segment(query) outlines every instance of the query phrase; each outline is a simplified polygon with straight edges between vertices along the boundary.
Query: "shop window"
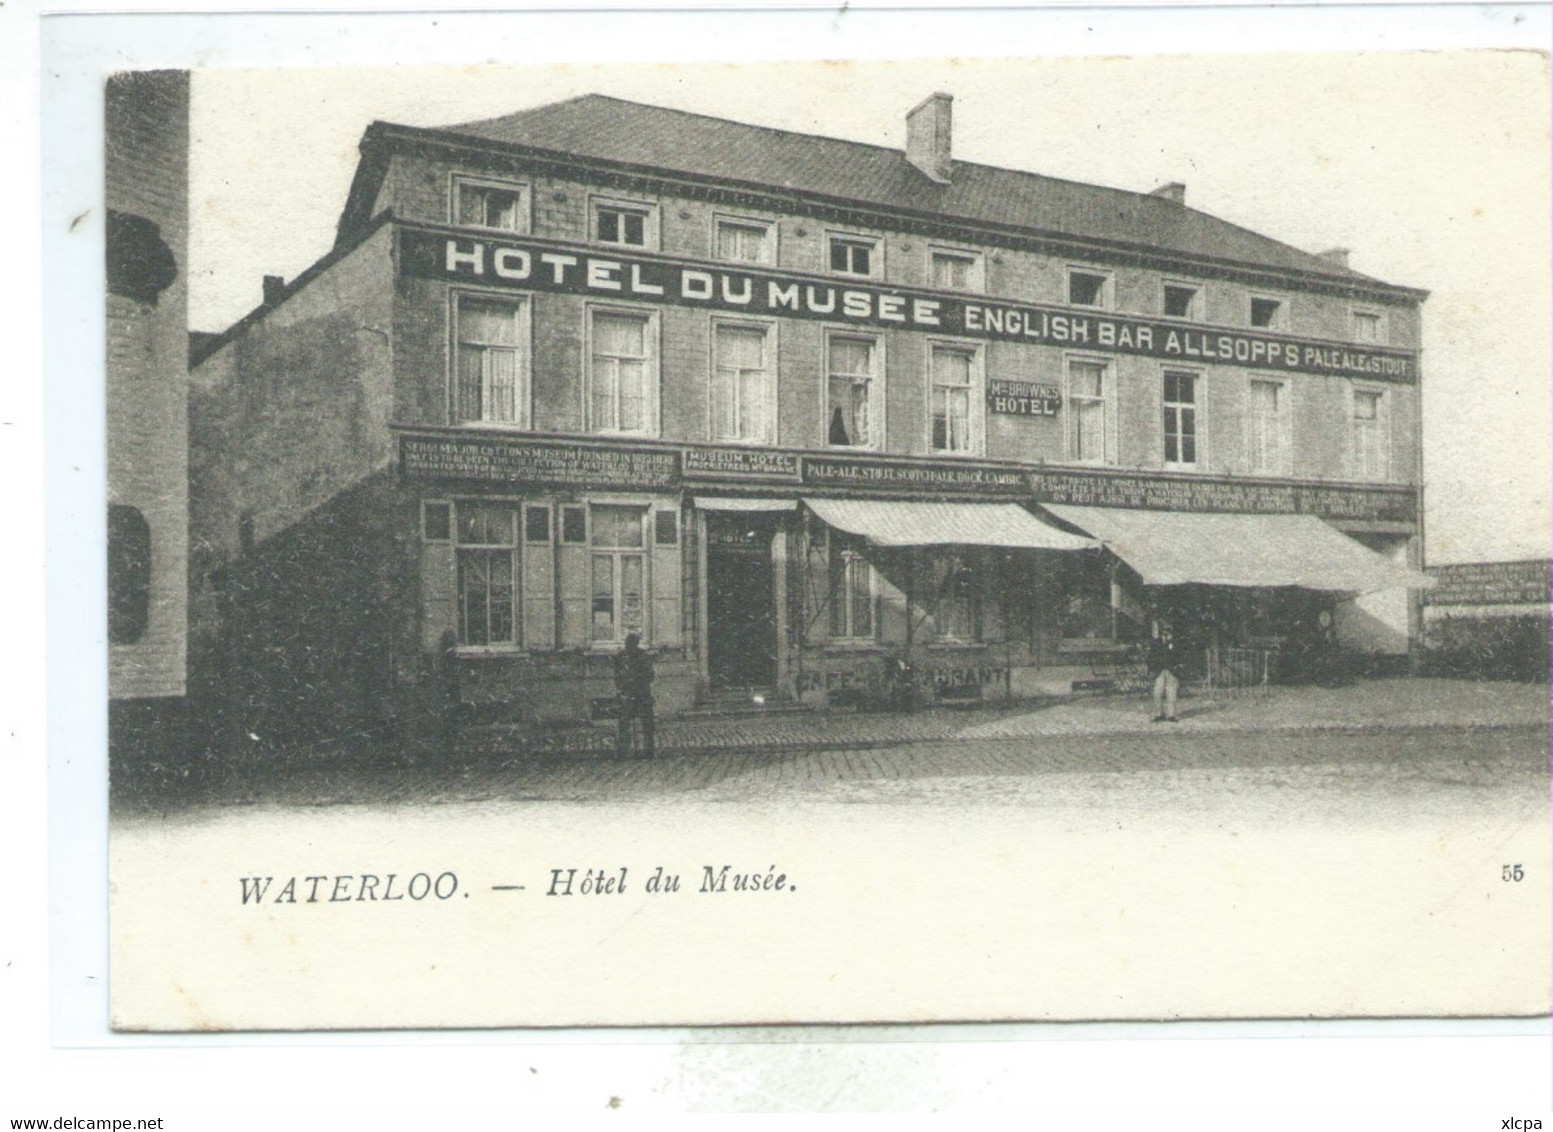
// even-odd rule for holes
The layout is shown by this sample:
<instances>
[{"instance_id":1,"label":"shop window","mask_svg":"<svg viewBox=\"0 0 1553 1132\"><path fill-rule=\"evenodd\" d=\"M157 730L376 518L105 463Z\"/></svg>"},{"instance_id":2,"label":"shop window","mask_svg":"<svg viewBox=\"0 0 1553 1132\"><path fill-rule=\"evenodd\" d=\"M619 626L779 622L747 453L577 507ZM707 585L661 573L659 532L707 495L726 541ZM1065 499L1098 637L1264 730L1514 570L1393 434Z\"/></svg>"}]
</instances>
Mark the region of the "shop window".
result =
<instances>
[{"instance_id":1,"label":"shop window","mask_svg":"<svg viewBox=\"0 0 1553 1132\"><path fill-rule=\"evenodd\" d=\"M1077 358L1068 360L1067 371L1068 458L1074 462L1104 464L1113 462L1108 437L1109 400L1112 394L1110 364L1104 361Z\"/></svg>"},{"instance_id":2,"label":"shop window","mask_svg":"<svg viewBox=\"0 0 1553 1132\"><path fill-rule=\"evenodd\" d=\"M562 511L562 544L581 545L587 543L586 510L581 506L563 506Z\"/></svg>"},{"instance_id":3,"label":"shop window","mask_svg":"<svg viewBox=\"0 0 1553 1132\"><path fill-rule=\"evenodd\" d=\"M715 240L716 254L719 259L738 262L769 264L775 262L775 248L774 225L769 222L742 218L733 219L718 217L715 221Z\"/></svg>"},{"instance_id":4,"label":"shop window","mask_svg":"<svg viewBox=\"0 0 1553 1132\"><path fill-rule=\"evenodd\" d=\"M1386 339L1384 316L1376 311L1354 310L1352 314L1352 337L1355 342L1370 344L1382 344Z\"/></svg>"},{"instance_id":5,"label":"shop window","mask_svg":"<svg viewBox=\"0 0 1553 1132\"><path fill-rule=\"evenodd\" d=\"M524 509L525 533L525 542L547 544L551 537L551 514L550 507L546 505L530 505Z\"/></svg>"},{"instance_id":6,"label":"shop window","mask_svg":"<svg viewBox=\"0 0 1553 1132\"><path fill-rule=\"evenodd\" d=\"M1110 274L1086 269L1070 268L1068 272L1068 302L1075 306L1103 308L1109 309L1112 304Z\"/></svg>"},{"instance_id":7,"label":"shop window","mask_svg":"<svg viewBox=\"0 0 1553 1132\"><path fill-rule=\"evenodd\" d=\"M1388 418L1385 391L1354 386L1352 393L1351 447L1354 478L1363 481L1382 481L1388 478L1389 468Z\"/></svg>"},{"instance_id":8,"label":"shop window","mask_svg":"<svg viewBox=\"0 0 1553 1132\"><path fill-rule=\"evenodd\" d=\"M837 534L831 541L829 559L830 637L842 640L873 640L875 633L875 604L873 571L865 555L863 541Z\"/></svg>"},{"instance_id":9,"label":"shop window","mask_svg":"<svg viewBox=\"0 0 1553 1132\"><path fill-rule=\"evenodd\" d=\"M980 450L980 357L978 349L953 345L934 344L930 346L931 410L930 450L940 453L973 454Z\"/></svg>"},{"instance_id":10,"label":"shop window","mask_svg":"<svg viewBox=\"0 0 1553 1132\"><path fill-rule=\"evenodd\" d=\"M1290 432L1292 416L1289 404L1290 387L1282 381L1254 378L1250 383L1250 402L1248 414L1248 454L1251 471L1261 474L1276 475L1292 475Z\"/></svg>"},{"instance_id":11,"label":"shop window","mask_svg":"<svg viewBox=\"0 0 1553 1132\"><path fill-rule=\"evenodd\" d=\"M662 510L655 512L655 545L670 547L678 545L679 538L678 529L678 513L673 511Z\"/></svg>"},{"instance_id":12,"label":"shop window","mask_svg":"<svg viewBox=\"0 0 1553 1132\"><path fill-rule=\"evenodd\" d=\"M826 341L827 389L827 443L834 446L879 447L879 438L874 422L879 370L878 359L881 347L879 339L851 335L829 334Z\"/></svg>"},{"instance_id":13,"label":"shop window","mask_svg":"<svg viewBox=\"0 0 1553 1132\"><path fill-rule=\"evenodd\" d=\"M1200 288L1189 284L1168 282L1163 285L1163 312L1167 317L1187 319L1200 319Z\"/></svg>"},{"instance_id":14,"label":"shop window","mask_svg":"<svg viewBox=\"0 0 1553 1132\"><path fill-rule=\"evenodd\" d=\"M1249 319L1251 327L1271 329L1283 329L1285 322L1285 305L1281 299L1261 296L1251 296L1249 303Z\"/></svg>"},{"instance_id":15,"label":"shop window","mask_svg":"<svg viewBox=\"0 0 1553 1132\"><path fill-rule=\"evenodd\" d=\"M477 646L517 644L515 565L516 552L514 508L510 504L460 501L456 508L456 559L459 644Z\"/></svg>"},{"instance_id":16,"label":"shop window","mask_svg":"<svg viewBox=\"0 0 1553 1132\"><path fill-rule=\"evenodd\" d=\"M968 643L979 642L982 634L979 592L979 576L972 563L954 555L945 562L938 587L935 620L939 638L946 641Z\"/></svg>"},{"instance_id":17,"label":"shop window","mask_svg":"<svg viewBox=\"0 0 1553 1132\"><path fill-rule=\"evenodd\" d=\"M713 363L711 401L712 440L769 443L774 442L774 375L772 371L771 329L769 325L713 323Z\"/></svg>"},{"instance_id":18,"label":"shop window","mask_svg":"<svg viewBox=\"0 0 1553 1132\"><path fill-rule=\"evenodd\" d=\"M110 505L108 509L107 539L108 611L108 634L110 643L117 645L132 644L140 640L148 628L152 557L152 544L150 527L142 512L133 506Z\"/></svg>"},{"instance_id":19,"label":"shop window","mask_svg":"<svg viewBox=\"0 0 1553 1132\"><path fill-rule=\"evenodd\" d=\"M635 633L645 638L645 508L594 504L590 508L591 616L590 639L597 644L623 643L626 634Z\"/></svg>"},{"instance_id":20,"label":"shop window","mask_svg":"<svg viewBox=\"0 0 1553 1132\"><path fill-rule=\"evenodd\" d=\"M932 285L945 289L967 291L981 291L984 287L984 274L983 257L975 252L946 249L931 249L930 255Z\"/></svg>"},{"instance_id":21,"label":"shop window","mask_svg":"<svg viewBox=\"0 0 1553 1132\"><path fill-rule=\"evenodd\" d=\"M454 400L455 420L459 423L520 423L520 407L527 401L524 392L526 354L526 311L524 302L458 293L455 298L456 384Z\"/></svg>"},{"instance_id":22,"label":"shop window","mask_svg":"<svg viewBox=\"0 0 1553 1132\"><path fill-rule=\"evenodd\" d=\"M880 273L880 248L878 239L858 236L831 235L828 244L828 267L834 273L864 278L876 278Z\"/></svg>"},{"instance_id":23,"label":"shop window","mask_svg":"<svg viewBox=\"0 0 1553 1132\"><path fill-rule=\"evenodd\" d=\"M1060 635L1065 640L1111 640L1113 636L1113 613L1111 599L1111 584L1108 572L1100 562L1089 554L1065 556L1063 595L1060 611Z\"/></svg>"},{"instance_id":24,"label":"shop window","mask_svg":"<svg viewBox=\"0 0 1553 1132\"><path fill-rule=\"evenodd\" d=\"M453 220L458 225L514 232L526 232L528 228L528 207L526 187L520 184L455 177L453 184Z\"/></svg>"},{"instance_id":25,"label":"shop window","mask_svg":"<svg viewBox=\"0 0 1553 1132\"><path fill-rule=\"evenodd\" d=\"M422 504L422 537L428 541L449 541L452 536L452 509L450 503L437 501L427 501Z\"/></svg>"},{"instance_id":26,"label":"shop window","mask_svg":"<svg viewBox=\"0 0 1553 1132\"><path fill-rule=\"evenodd\" d=\"M648 435L656 431L657 362L655 345L656 331L655 316L631 311L592 309L590 313L589 422L591 431Z\"/></svg>"},{"instance_id":27,"label":"shop window","mask_svg":"<svg viewBox=\"0 0 1553 1132\"><path fill-rule=\"evenodd\" d=\"M1198 440L1198 400L1200 380L1197 374L1168 370L1164 374L1163 407L1164 461L1167 468L1196 467L1199 463Z\"/></svg>"},{"instance_id":28,"label":"shop window","mask_svg":"<svg viewBox=\"0 0 1553 1132\"><path fill-rule=\"evenodd\" d=\"M650 248L656 246L656 212L652 205L604 200L593 200L592 205L592 234L595 241L602 244L633 248Z\"/></svg>"}]
</instances>

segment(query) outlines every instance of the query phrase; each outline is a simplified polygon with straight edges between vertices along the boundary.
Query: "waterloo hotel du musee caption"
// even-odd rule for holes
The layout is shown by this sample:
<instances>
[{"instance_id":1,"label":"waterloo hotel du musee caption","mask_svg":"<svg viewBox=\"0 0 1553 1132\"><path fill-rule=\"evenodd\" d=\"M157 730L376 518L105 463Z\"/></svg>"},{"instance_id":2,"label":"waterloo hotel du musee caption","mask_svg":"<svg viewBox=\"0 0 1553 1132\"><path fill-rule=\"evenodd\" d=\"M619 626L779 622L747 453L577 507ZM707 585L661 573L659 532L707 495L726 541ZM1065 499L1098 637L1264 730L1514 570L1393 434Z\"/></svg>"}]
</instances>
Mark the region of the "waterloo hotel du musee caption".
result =
<instances>
[{"instance_id":1,"label":"waterloo hotel du musee caption","mask_svg":"<svg viewBox=\"0 0 1553 1132\"><path fill-rule=\"evenodd\" d=\"M1190 668L1222 649L1325 635L1375 667L1403 667L1420 634L1420 292L1352 271L1341 249L1314 255L1191 209L1181 183L1134 193L956 160L950 94L935 93L905 115L903 150L813 136L592 95L464 125L427 129L374 121L366 130L333 250L296 279L265 278L262 305L223 334L193 336L190 378L190 697L229 721L294 734L400 734L454 680L464 703L510 705L539 723L584 719L613 693L612 658L630 633L653 655L659 715L730 703L847 708L879 696L891 661L910 665L922 701L997 701L1082 691L1159 616L1172 618Z\"/></svg>"}]
</instances>

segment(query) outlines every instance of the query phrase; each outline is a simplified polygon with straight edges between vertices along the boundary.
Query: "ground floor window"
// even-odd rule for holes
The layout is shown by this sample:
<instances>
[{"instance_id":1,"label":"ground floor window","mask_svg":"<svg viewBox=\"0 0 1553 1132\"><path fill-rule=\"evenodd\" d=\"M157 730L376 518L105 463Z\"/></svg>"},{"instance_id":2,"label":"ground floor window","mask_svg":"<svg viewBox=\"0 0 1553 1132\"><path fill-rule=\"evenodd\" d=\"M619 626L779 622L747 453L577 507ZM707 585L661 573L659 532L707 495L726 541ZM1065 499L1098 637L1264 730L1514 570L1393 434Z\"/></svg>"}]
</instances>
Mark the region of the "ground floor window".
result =
<instances>
[{"instance_id":1,"label":"ground floor window","mask_svg":"<svg viewBox=\"0 0 1553 1132\"><path fill-rule=\"evenodd\" d=\"M513 505L504 503L459 502L456 506L457 519L455 560L457 577L458 639L461 645L517 644L515 518Z\"/></svg>"},{"instance_id":2,"label":"ground floor window","mask_svg":"<svg viewBox=\"0 0 1553 1132\"><path fill-rule=\"evenodd\" d=\"M875 633L874 587L872 567L864 555L862 541L836 535L831 542L829 567L830 611L830 636L837 639L872 639Z\"/></svg>"},{"instance_id":3,"label":"ground floor window","mask_svg":"<svg viewBox=\"0 0 1553 1132\"><path fill-rule=\"evenodd\" d=\"M623 643L626 636L632 633L645 637L645 582L646 574L644 525L646 513L645 508L595 504L590 509L591 532L590 543L591 626L590 639L596 643Z\"/></svg>"},{"instance_id":4,"label":"ground floor window","mask_svg":"<svg viewBox=\"0 0 1553 1132\"><path fill-rule=\"evenodd\" d=\"M979 642L982 636L980 590L981 576L976 563L959 554L943 560L937 572L938 580L935 604L935 618L938 635L942 640L968 643Z\"/></svg>"}]
</instances>

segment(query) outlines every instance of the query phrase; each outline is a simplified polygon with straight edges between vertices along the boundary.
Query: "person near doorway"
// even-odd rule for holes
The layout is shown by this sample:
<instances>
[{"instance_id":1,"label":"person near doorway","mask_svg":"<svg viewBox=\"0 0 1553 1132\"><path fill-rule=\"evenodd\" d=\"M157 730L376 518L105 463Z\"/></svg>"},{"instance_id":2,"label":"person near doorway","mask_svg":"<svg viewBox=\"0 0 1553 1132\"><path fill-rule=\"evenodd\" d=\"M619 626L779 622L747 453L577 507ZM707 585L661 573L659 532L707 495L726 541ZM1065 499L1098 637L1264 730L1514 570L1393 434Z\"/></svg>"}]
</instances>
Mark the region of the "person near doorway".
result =
<instances>
[{"instance_id":1,"label":"person near doorway","mask_svg":"<svg viewBox=\"0 0 1553 1132\"><path fill-rule=\"evenodd\" d=\"M1180 656L1171 625L1166 620L1156 620L1149 650L1149 668L1153 681L1153 722L1177 722Z\"/></svg>"},{"instance_id":2,"label":"person near doorway","mask_svg":"<svg viewBox=\"0 0 1553 1132\"><path fill-rule=\"evenodd\" d=\"M652 695L653 665L651 656L640 648L640 636L633 632L626 636L623 650L614 657L614 680L620 703L620 712L617 723L617 753L623 755L631 752L638 725L641 738L640 754L650 759L654 754L654 704Z\"/></svg>"}]
</instances>

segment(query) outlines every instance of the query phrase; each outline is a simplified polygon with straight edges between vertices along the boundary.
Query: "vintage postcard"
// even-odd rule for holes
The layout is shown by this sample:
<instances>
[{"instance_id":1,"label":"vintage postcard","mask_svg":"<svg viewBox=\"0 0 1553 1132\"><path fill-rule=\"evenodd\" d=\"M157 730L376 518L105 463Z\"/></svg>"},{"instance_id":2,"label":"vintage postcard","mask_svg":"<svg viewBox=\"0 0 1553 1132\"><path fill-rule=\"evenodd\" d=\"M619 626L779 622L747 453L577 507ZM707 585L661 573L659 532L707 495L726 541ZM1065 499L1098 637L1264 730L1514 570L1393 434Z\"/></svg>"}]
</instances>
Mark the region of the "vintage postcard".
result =
<instances>
[{"instance_id":1,"label":"vintage postcard","mask_svg":"<svg viewBox=\"0 0 1553 1132\"><path fill-rule=\"evenodd\" d=\"M1538 1016L1549 1012L1549 134L1545 54L1461 51L711 65L122 71L104 77L112 1027L126 1032L893 1022Z\"/></svg>"}]
</instances>

